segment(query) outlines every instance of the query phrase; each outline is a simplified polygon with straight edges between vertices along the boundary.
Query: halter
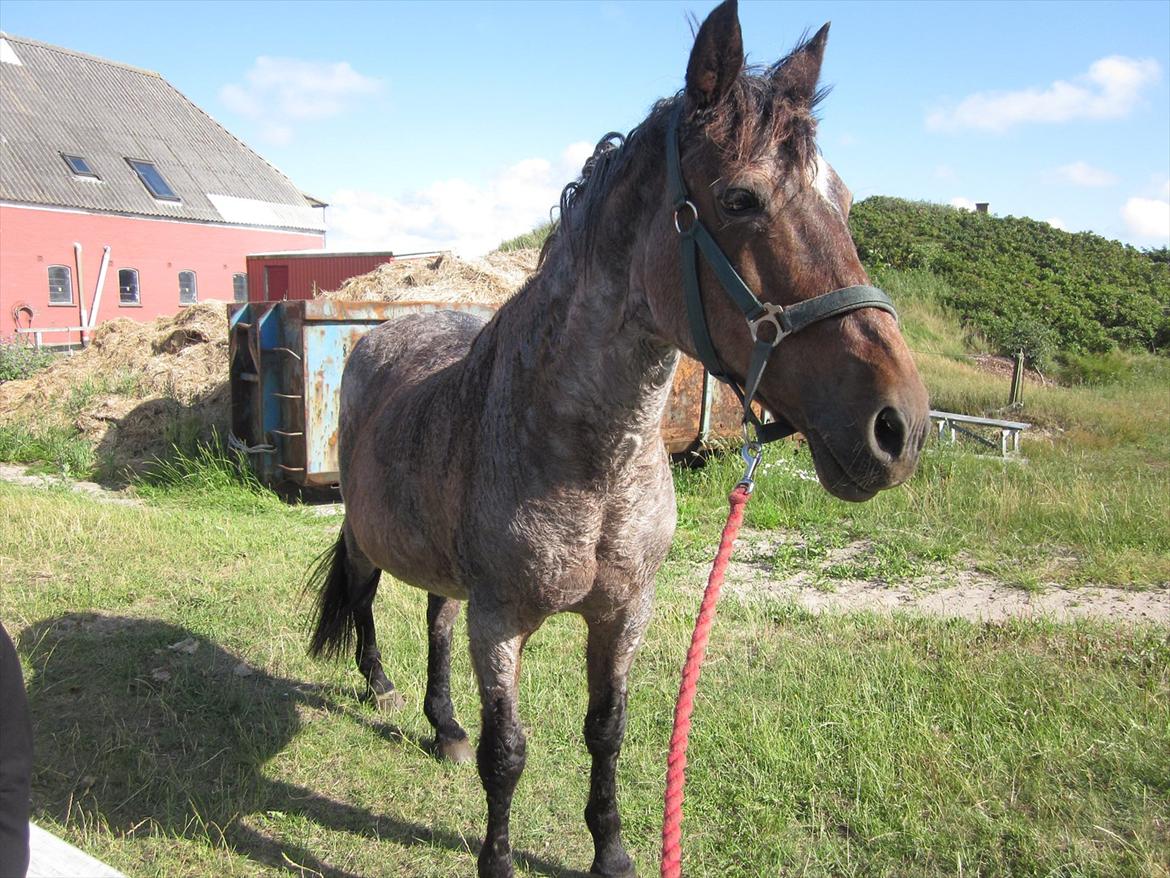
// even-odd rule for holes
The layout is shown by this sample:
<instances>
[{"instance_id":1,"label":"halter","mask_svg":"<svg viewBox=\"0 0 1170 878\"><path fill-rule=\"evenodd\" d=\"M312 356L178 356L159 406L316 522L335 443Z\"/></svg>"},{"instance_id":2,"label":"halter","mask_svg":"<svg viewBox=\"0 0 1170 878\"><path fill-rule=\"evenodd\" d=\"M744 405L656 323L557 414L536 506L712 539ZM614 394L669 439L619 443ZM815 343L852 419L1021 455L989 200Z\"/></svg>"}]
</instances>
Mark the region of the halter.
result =
<instances>
[{"instance_id":1,"label":"halter","mask_svg":"<svg viewBox=\"0 0 1170 878\"><path fill-rule=\"evenodd\" d=\"M750 407L771 354L783 339L817 322L864 308L879 308L897 317L892 301L879 288L863 285L846 287L786 306L760 301L748 287L699 218L697 207L689 198L681 168L679 133L683 108L681 102L672 117L667 132L668 185L673 199L675 228L680 237L682 272L689 323L697 354L704 367L716 379L729 385L743 404L745 443L742 454L749 466L743 482L750 485L753 472L760 459L760 445L797 432L786 420L779 419L763 424ZM698 274L697 256L699 251L704 255L723 288L746 318L753 342L751 360L743 386L723 365L714 347L707 324ZM749 425L754 428L755 440L749 437ZM684 226L687 210L691 219Z\"/></svg>"}]
</instances>

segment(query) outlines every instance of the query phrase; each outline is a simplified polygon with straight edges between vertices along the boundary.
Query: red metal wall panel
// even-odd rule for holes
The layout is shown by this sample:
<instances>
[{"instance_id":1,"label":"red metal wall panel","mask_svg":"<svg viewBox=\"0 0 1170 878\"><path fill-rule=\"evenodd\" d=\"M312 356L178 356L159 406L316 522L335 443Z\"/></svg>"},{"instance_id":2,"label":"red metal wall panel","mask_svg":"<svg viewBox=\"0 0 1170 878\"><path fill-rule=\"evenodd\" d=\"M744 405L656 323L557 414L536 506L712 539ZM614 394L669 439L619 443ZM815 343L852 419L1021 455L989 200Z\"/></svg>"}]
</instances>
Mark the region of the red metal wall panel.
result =
<instances>
[{"instance_id":1,"label":"red metal wall panel","mask_svg":"<svg viewBox=\"0 0 1170 878\"><path fill-rule=\"evenodd\" d=\"M208 224L0 205L0 336L6 337L15 330L11 309L24 302L35 310L33 328L72 327L80 324L79 297L83 297L87 310L92 306L104 246L111 246L111 257L105 280L97 323L124 316L142 322L180 311L178 273L185 270L195 271L198 301L233 301L233 274L245 271L246 254L264 251L321 248L324 236L237 228ZM73 305L50 305L47 272L49 265L68 265L73 280ZM118 271L123 268L138 269L140 305L122 305L119 301ZM73 243L83 244L83 287L79 290ZM53 344L78 341L77 333L46 333L44 342Z\"/></svg>"},{"instance_id":2,"label":"red metal wall panel","mask_svg":"<svg viewBox=\"0 0 1170 878\"><path fill-rule=\"evenodd\" d=\"M313 299L319 292L336 290L348 279L371 271L394 258L391 253L363 253L357 254L337 253L333 254L256 254L248 257L249 301L262 302L274 300L266 296L265 273L269 267L285 267L288 272L287 300Z\"/></svg>"}]
</instances>

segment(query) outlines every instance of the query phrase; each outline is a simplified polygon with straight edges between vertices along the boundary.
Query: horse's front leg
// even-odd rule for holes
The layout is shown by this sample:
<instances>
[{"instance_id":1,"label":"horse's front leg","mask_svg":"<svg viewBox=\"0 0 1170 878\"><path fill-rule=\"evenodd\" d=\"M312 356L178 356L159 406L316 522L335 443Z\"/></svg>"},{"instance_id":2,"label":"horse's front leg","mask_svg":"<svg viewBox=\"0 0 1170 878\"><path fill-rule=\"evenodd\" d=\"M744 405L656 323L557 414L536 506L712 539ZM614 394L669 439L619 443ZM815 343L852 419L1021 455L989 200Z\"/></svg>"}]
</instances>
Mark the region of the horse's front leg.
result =
<instances>
[{"instance_id":1,"label":"horse's front leg","mask_svg":"<svg viewBox=\"0 0 1170 878\"><path fill-rule=\"evenodd\" d=\"M482 728L477 751L477 765L487 799L488 813L485 837L478 860L479 878L510 878L514 875L509 837L509 813L514 790L525 764L526 739L518 718L517 695L521 651L530 631L523 631L496 613L483 612L472 599L467 612L471 655L480 691Z\"/></svg>"},{"instance_id":2,"label":"horse's front leg","mask_svg":"<svg viewBox=\"0 0 1170 878\"><path fill-rule=\"evenodd\" d=\"M615 791L616 768L626 725L626 684L628 673L648 619L648 613L639 611L601 620L588 620L587 669L588 674L589 704L584 726L584 738L592 759L589 797L584 817L594 840L595 855L590 874L612 878L634 878L635 868L622 843L620 818Z\"/></svg>"}]
</instances>

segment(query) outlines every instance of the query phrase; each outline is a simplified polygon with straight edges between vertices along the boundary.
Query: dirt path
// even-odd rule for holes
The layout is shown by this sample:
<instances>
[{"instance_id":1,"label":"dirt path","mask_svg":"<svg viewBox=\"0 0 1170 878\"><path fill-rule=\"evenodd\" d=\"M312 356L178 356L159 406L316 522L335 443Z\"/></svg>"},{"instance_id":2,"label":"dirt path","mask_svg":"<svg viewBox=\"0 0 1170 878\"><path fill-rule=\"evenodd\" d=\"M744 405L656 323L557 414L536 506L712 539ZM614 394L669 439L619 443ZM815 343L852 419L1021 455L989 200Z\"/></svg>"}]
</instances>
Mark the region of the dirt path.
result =
<instances>
[{"instance_id":1,"label":"dirt path","mask_svg":"<svg viewBox=\"0 0 1170 878\"><path fill-rule=\"evenodd\" d=\"M139 499L107 488L94 482L65 479L61 477L44 474L29 473L25 466L4 463L0 463L0 481L34 487L67 487L74 492L81 493L101 501L134 506L142 505Z\"/></svg>"},{"instance_id":2,"label":"dirt path","mask_svg":"<svg viewBox=\"0 0 1170 878\"><path fill-rule=\"evenodd\" d=\"M1067 621L1089 618L1132 624L1170 625L1170 588L1130 589L1110 586L1046 587L1033 591L1011 586L975 569L961 557L958 570L938 565L926 574L903 580L888 582L869 579L828 579L806 570L778 579L762 556L767 555L768 541L764 536L748 535L737 541L735 554L727 573L725 591L743 602L765 598L790 602L813 612L905 612L945 618L957 617L973 621L1002 621L1015 618ZM865 542L857 542L836 551L825 562L826 566L844 556L855 557L869 548ZM696 574L699 589L704 585L707 572L704 568Z\"/></svg>"}]
</instances>

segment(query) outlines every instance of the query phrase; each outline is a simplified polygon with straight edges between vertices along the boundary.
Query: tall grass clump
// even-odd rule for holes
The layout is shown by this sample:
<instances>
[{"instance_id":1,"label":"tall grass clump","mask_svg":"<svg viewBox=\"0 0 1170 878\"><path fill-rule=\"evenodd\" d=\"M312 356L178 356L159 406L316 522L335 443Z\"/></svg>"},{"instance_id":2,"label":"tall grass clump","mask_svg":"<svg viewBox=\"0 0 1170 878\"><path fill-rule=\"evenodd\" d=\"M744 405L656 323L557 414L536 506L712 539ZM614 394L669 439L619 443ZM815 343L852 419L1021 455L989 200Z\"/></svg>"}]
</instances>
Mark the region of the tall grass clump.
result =
<instances>
[{"instance_id":1,"label":"tall grass clump","mask_svg":"<svg viewBox=\"0 0 1170 878\"><path fill-rule=\"evenodd\" d=\"M546 222L527 232L505 241L500 244L497 249L504 252L525 249L538 249L542 247L554 228L553 222Z\"/></svg>"},{"instance_id":2,"label":"tall grass clump","mask_svg":"<svg viewBox=\"0 0 1170 878\"><path fill-rule=\"evenodd\" d=\"M45 426L10 423L0 425L0 459L7 462L37 465L45 471L69 478L87 476L92 473L95 462L94 450L91 444L73 430L58 426Z\"/></svg>"},{"instance_id":3,"label":"tall grass clump","mask_svg":"<svg viewBox=\"0 0 1170 878\"><path fill-rule=\"evenodd\" d=\"M198 502L240 511L257 511L280 508L280 499L260 481L246 458L238 452L225 448L218 438L208 442L197 443L191 451L175 446L169 457L157 459L135 478L135 492L149 498L163 501Z\"/></svg>"}]
</instances>

